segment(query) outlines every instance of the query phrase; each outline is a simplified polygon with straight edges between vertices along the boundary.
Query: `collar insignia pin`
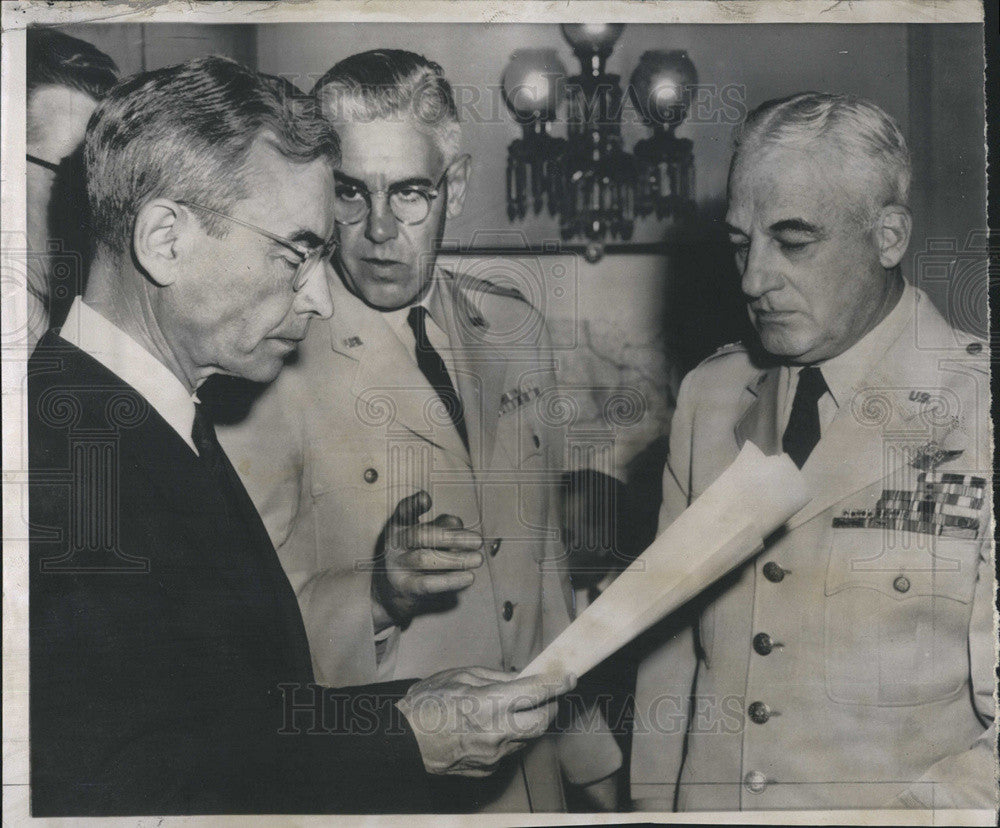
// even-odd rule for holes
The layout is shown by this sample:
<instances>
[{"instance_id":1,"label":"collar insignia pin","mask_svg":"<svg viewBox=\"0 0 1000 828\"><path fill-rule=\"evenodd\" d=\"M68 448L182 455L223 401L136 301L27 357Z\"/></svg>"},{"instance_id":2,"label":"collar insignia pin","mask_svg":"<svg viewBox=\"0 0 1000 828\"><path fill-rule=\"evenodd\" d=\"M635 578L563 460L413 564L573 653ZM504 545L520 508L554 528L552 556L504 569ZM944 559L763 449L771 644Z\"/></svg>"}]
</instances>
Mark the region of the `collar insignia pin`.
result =
<instances>
[{"instance_id":1,"label":"collar insignia pin","mask_svg":"<svg viewBox=\"0 0 1000 828\"><path fill-rule=\"evenodd\" d=\"M916 450L914 458L911 462L911 466L922 471L932 471L941 464L954 459L963 454L963 449L949 450L941 448L936 442L932 441Z\"/></svg>"}]
</instances>

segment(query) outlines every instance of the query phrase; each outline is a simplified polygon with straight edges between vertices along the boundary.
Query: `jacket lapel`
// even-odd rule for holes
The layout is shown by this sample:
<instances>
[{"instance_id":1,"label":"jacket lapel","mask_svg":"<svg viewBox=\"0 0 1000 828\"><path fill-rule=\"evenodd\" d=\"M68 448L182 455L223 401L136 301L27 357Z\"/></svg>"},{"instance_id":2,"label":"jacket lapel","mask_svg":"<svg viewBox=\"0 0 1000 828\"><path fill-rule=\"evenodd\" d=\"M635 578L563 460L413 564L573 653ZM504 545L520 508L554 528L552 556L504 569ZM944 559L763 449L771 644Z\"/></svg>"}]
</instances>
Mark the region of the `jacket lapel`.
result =
<instances>
[{"instance_id":1,"label":"jacket lapel","mask_svg":"<svg viewBox=\"0 0 1000 828\"><path fill-rule=\"evenodd\" d=\"M839 400L839 410L801 470L814 499L788 521L787 528L793 529L877 481L899 473L909 466L914 449L933 440L945 449L951 446L950 429L943 427L928 427L921 416L921 404L909 399L912 389L935 388L941 383L933 359L915 349L915 320L919 317L922 330L937 329L937 315L925 297L921 297L915 313L880 359L868 370L845 400ZM753 440L767 455L781 452L777 406L780 369L773 368L747 386L755 398L734 430L739 447L748 439Z\"/></svg>"},{"instance_id":2,"label":"jacket lapel","mask_svg":"<svg viewBox=\"0 0 1000 828\"><path fill-rule=\"evenodd\" d=\"M334 314L328 324L331 348L346 359L345 365L348 375L343 378L358 401L374 412L391 411L391 421L385 425L389 428L403 428L468 463L468 456L457 430L445 423L439 423L431 414L440 407L439 398L415 363L414 355L407 349L379 311L369 307L339 284L334 291Z\"/></svg>"},{"instance_id":3,"label":"jacket lapel","mask_svg":"<svg viewBox=\"0 0 1000 828\"><path fill-rule=\"evenodd\" d=\"M777 367L770 369L747 385L746 392L754 398L746 412L735 427L735 435L738 447L742 449L744 443L749 440L757 445L765 455L779 454L781 450L781 442L777 432L777 402L780 371Z\"/></svg>"},{"instance_id":4,"label":"jacket lapel","mask_svg":"<svg viewBox=\"0 0 1000 828\"><path fill-rule=\"evenodd\" d=\"M463 403L469 437L473 469L482 469L490 464L495 443L503 384L507 366L503 354L487 339L491 322L460 291L454 278L439 271L439 278L434 296L434 313L438 313L451 343L458 343L454 354L457 377L455 381Z\"/></svg>"}]
</instances>

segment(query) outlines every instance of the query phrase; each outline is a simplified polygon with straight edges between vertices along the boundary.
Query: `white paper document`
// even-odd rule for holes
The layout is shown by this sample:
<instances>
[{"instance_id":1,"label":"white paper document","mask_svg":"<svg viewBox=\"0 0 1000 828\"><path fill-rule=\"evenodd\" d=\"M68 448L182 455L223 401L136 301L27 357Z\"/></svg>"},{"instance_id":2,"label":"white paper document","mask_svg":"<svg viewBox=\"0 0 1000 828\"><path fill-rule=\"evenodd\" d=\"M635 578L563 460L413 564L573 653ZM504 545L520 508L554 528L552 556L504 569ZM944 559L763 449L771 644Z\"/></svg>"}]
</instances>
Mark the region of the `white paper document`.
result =
<instances>
[{"instance_id":1,"label":"white paper document","mask_svg":"<svg viewBox=\"0 0 1000 828\"><path fill-rule=\"evenodd\" d=\"M803 475L787 455L765 456L754 443L747 441L736 459L640 556L540 654L521 672L522 676L541 674L584 674L656 622L678 608L762 549L763 540L811 500Z\"/></svg>"}]
</instances>

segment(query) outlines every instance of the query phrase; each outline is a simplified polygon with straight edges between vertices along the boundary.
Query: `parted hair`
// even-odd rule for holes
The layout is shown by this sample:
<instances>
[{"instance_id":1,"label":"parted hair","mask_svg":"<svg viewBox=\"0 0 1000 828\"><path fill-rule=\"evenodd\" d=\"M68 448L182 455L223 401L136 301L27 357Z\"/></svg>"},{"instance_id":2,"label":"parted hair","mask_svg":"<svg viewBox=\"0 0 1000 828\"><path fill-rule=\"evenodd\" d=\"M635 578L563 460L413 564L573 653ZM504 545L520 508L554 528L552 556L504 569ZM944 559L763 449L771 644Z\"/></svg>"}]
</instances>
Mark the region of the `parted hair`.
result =
<instances>
[{"instance_id":1,"label":"parted hair","mask_svg":"<svg viewBox=\"0 0 1000 828\"><path fill-rule=\"evenodd\" d=\"M751 112L736 133L734 152L730 168L730 180L739 158L768 145L787 144L802 148L828 146L838 154L837 162L847 174L856 175L859 182L877 182L877 186L866 188L866 217L873 218L884 207L890 204L908 205L911 179L911 159L904 136L896 121L877 105L865 99L848 95L816 92L805 92L765 102Z\"/></svg>"},{"instance_id":2,"label":"parted hair","mask_svg":"<svg viewBox=\"0 0 1000 828\"><path fill-rule=\"evenodd\" d=\"M114 87L94 113L86 132L85 157L92 228L98 242L120 256L130 250L135 217L144 203L159 197L196 202L225 213L237 202L252 195L247 156L257 137L265 136L282 156L297 163L325 158L333 165L339 163L339 140L331 124L322 115L313 97L289 93L286 86L228 59L212 56L133 76ZM228 230L221 219L199 211L198 218L212 235L223 236Z\"/></svg>"},{"instance_id":3,"label":"parted hair","mask_svg":"<svg viewBox=\"0 0 1000 828\"><path fill-rule=\"evenodd\" d=\"M312 90L321 102L324 114L333 122L352 120L366 121L410 115L415 125L430 132L447 165L458 156L461 139L461 130L453 90L440 65L417 53L393 49L376 49L352 55L338 62L319 79Z\"/></svg>"}]
</instances>

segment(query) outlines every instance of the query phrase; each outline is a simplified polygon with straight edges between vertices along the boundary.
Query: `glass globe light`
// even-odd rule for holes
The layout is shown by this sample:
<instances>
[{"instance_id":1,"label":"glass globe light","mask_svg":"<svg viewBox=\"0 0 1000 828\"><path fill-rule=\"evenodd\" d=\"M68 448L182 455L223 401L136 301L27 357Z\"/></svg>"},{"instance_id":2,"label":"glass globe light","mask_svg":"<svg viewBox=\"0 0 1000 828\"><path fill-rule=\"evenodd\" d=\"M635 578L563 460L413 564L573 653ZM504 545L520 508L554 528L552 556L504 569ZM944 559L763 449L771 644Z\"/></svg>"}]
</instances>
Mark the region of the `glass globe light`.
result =
<instances>
[{"instance_id":1,"label":"glass globe light","mask_svg":"<svg viewBox=\"0 0 1000 828\"><path fill-rule=\"evenodd\" d=\"M610 53L623 31L626 24L562 24L561 28L564 36L576 52L588 54Z\"/></svg>"},{"instance_id":2,"label":"glass globe light","mask_svg":"<svg viewBox=\"0 0 1000 828\"><path fill-rule=\"evenodd\" d=\"M629 91L634 104L648 124L668 125L675 127L683 121L690 107L691 99L691 88L698 83L697 70L685 51L681 50L664 51L660 50L651 50L643 53L638 64L631 77Z\"/></svg>"},{"instance_id":3,"label":"glass globe light","mask_svg":"<svg viewBox=\"0 0 1000 828\"><path fill-rule=\"evenodd\" d=\"M553 120L564 95L566 69L554 49L515 50L503 74L502 83L504 101L520 124L536 120Z\"/></svg>"}]
</instances>

